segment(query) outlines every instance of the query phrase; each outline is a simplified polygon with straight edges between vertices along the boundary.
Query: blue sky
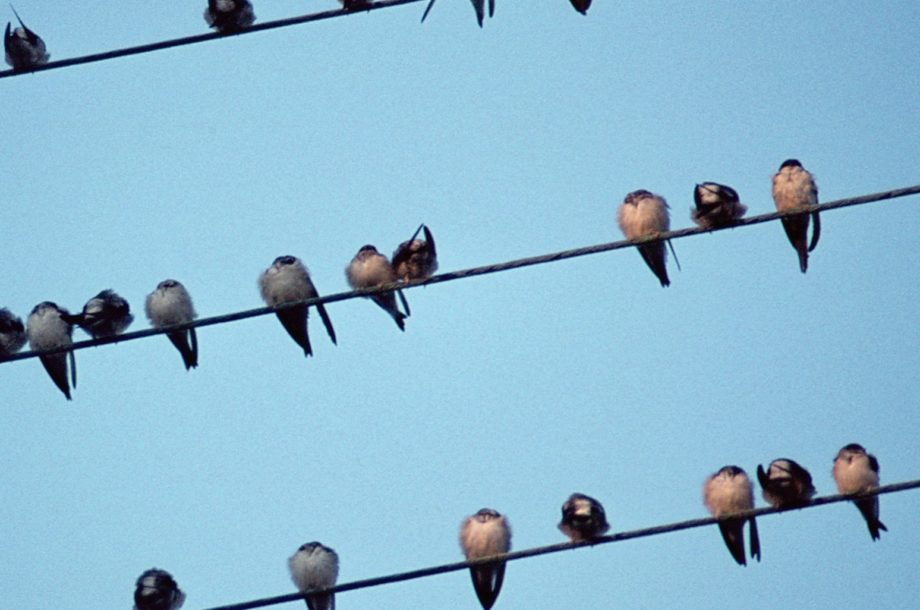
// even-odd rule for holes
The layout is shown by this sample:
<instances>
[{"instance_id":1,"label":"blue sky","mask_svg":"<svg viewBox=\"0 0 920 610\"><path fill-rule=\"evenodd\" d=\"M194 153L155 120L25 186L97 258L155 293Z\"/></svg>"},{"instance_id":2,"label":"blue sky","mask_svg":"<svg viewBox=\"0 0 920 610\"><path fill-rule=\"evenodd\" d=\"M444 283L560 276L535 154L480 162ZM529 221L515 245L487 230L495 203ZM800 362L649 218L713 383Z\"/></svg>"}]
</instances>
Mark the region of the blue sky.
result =
<instances>
[{"instance_id":1,"label":"blue sky","mask_svg":"<svg viewBox=\"0 0 920 610\"><path fill-rule=\"evenodd\" d=\"M791 457L810 469L820 494L834 493L830 462L842 444L859 441L879 458L883 483L920 477L917 403L920 200L914 197L829 212L805 277L778 222L675 241L683 269L664 290L634 251L627 250L407 291L413 312L404 334L370 301L354 300L328 306L340 340L334 347L311 315L314 358L306 360L272 315L199 330L200 368L186 374L178 354L163 336L77 352L79 386L68 404L35 359L0 365L0 589L9 608L130 607L134 578L152 565L172 571L194 609L293 591L285 561L304 541L319 540L339 551L342 582L461 559L456 535L462 518L487 505L509 516L515 549L558 542L559 506L575 490L604 501L614 532L706 515L700 491L705 477L727 463L753 470L777 457ZM422 27L423 3L0 81L7 153L0 169L4 197L2 303L24 318L43 299L75 309L105 287L129 299L143 329L143 298L168 276L186 284L202 317L261 306L255 279L279 254L303 258L321 294L347 290L343 268L365 242L389 253L423 221L435 232L443 272L620 238L614 211L628 191L647 188L669 199L673 228L688 226L693 184L710 179L734 186L753 214L773 211L769 179L784 159L796 157L817 176L821 202L918 183L917 2L854 3L597 2L583 18L564 0L533 3L502 0L481 31L466 0L440 0ZM907 607L920 596L916 567L918 493L882 497L883 539L873 544L856 509L844 503L760 520L763 563L738 568L713 527L512 563L496 608ZM203 32L202 4L168 0L152 12L137 4L92 3L76 8L39 0L15 5L57 59ZM341 594L338 608L479 608L466 573ZM334 1L256 1L259 22L335 7Z\"/></svg>"}]
</instances>

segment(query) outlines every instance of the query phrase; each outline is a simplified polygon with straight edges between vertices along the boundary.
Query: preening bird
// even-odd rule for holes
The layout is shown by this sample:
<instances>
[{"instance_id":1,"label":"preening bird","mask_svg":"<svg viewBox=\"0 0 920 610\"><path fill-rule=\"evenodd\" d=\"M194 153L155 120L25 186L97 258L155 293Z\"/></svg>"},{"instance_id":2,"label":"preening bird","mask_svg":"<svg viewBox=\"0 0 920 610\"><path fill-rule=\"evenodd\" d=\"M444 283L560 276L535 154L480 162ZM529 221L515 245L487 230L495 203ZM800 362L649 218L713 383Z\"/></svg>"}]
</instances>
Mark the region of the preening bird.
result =
<instances>
[{"instance_id":1,"label":"preening bird","mask_svg":"<svg viewBox=\"0 0 920 610\"><path fill-rule=\"evenodd\" d=\"M645 190L637 190L628 194L619 208L617 216L619 227L627 239L635 240L669 231L669 208L664 198ZM643 259L659 280L663 287L669 286L670 282L667 274L666 263L667 254L664 241L650 243L638 244L637 247Z\"/></svg>"},{"instance_id":2,"label":"preening bird","mask_svg":"<svg viewBox=\"0 0 920 610\"><path fill-rule=\"evenodd\" d=\"M864 447L854 442L843 447L837 454L832 471L839 493L846 495L857 494L873 490L879 486L879 464L875 456L868 453ZM887 531L887 527L879 520L879 500L878 495L854 500L855 504L864 518L873 541L880 539L880 531Z\"/></svg>"},{"instance_id":3,"label":"preening bird","mask_svg":"<svg viewBox=\"0 0 920 610\"><path fill-rule=\"evenodd\" d=\"M72 346L72 325L66 321L69 312L52 302L46 301L35 306L28 319L27 326L28 341L32 350L39 351L68 347ZM66 352L39 356L40 360L52 380L68 400L72 400L68 380L67 362L69 355L71 384L76 388L76 369L74 351L70 350Z\"/></svg>"},{"instance_id":4,"label":"preening bird","mask_svg":"<svg viewBox=\"0 0 920 610\"><path fill-rule=\"evenodd\" d=\"M782 163L779 170L773 177L772 193L776 207L779 212L791 211L818 204L818 188L812 175L795 159L788 159ZM808 255L818 244L821 229L819 213L816 211L810 214L814 224L810 245L807 239L809 224L809 217L808 213L781 218L781 220L789 241L797 252L802 274L807 271Z\"/></svg>"},{"instance_id":5,"label":"preening bird","mask_svg":"<svg viewBox=\"0 0 920 610\"><path fill-rule=\"evenodd\" d=\"M471 3L475 11L479 27L482 28L485 15L485 0L471 0ZM430 0L422 16L421 20L423 23L434 4L436 0ZM489 18L494 17L495 7L495 0L489 0Z\"/></svg>"},{"instance_id":6,"label":"preening bird","mask_svg":"<svg viewBox=\"0 0 920 610\"><path fill-rule=\"evenodd\" d=\"M562 506L562 520L557 527L574 542L579 542L593 539L606 533L609 529L604 509L601 503L593 498L579 493L573 493Z\"/></svg>"},{"instance_id":7,"label":"preening bird","mask_svg":"<svg viewBox=\"0 0 920 610\"><path fill-rule=\"evenodd\" d=\"M296 257L287 255L277 257L269 268L260 275L259 282L261 295L266 304L273 307L287 303L291 303L319 297L305 265ZM276 311L276 315L289 335L303 350L305 356L311 356L312 352L308 332L308 307L304 304ZM335 331L323 303L317 303L316 308L333 343L336 343Z\"/></svg>"},{"instance_id":8,"label":"preening bird","mask_svg":"<svg viewBox=\"0 0 920 610\"><path fill-rule=\"evenodd\" d=\"M511 530L506 518L493 509L484 508L463 521L460 532L460 546L468 561L506 553L511 550ZM506 563L504 561L470 568L471 576L475 591L484 610L490 610L498 597L503 583Z\"/></svg>"},{"instance_id":9,"label":"preening bird","mask_svg":"<svg viewBox=\"0 0 920 610\"><path fill-rule=\"evenodd\" d=\"M719 528L725 543L736 562L740 565L746 565L744 542L744 522L749 520L750 550L751 557L760 561L761 557L760 545L755 518L737 518L729 515L754 508L753 485L742 468L730 465L722 468L707 479L703 492L704 504L715 518L720 519Z\"/></svg>"},{"instance_id":10,"label":"preening bird","mask_svg":"<svg viewBox=\"0 0 920 610\"><path fill-rule=\"evenodd\" d=\"M146 299L145 308L146 315L154 328L162 328L190 322L197 317L190 295L184 286L179 281L168 279L159 283L155 291L149 294ZM167 333L168 338L180 353L187 371L198 366L198 346L195 328L184 329Z\"/></svg>"},{"instance_id":11,"label":"preening bird","mask_svg":"<svg viewBox=\"0 0 920 610\"><path fill-rule=\"evenodd\" d=\"M353 289L368 289L396 281L397 277L389 261L372 245L366 245L361 248L345 270L348 283ZM371 295L370 298L390 315L401 330L405 330L404 319L410 315L405 298L400 291L398 291L406 309L406 313L401 312L398 307L395 294L391 291L383 293Z\"/></svg>"},{"instance_id":12,"label":"preening bird","mask_svg":"<svg viewBox=\"0 0 920 610\"><path fill-rule=\"evenodd\" d=\"M704 182L695 186L694 193L695 208L691 208L691 219L699 226L706 229L713 229L732 225L746 213L748 207L740 203L738 193L731 187L713 182Z\"/></svg>"},{"instance_id":13,"label":"preening bird","mask_svg":"<svg viewBox=\"0 0 920 610\"><path fill-rule=\"evenodd\" d=\"M256 19L250 0L208 0L208 5L204 12L204 18L207 24L212 28L223 34L237 32L252 25Z\"/></svg>"},{"instance_id":14,"label":"preening bird","mask_svg":"<svg viewBox=\"0 0 920 610\"><path fill-rule=\"evenodd\" d=\"M428 227L422 223L409 241L401 242L394 252L391 261L397 278L407 281L425 279L434 274L438 268L437 255L435 241ZM418 233L424 231L425 240L417 239Z\"/></svg>"},{"instance_id":15,"label":"preening bird","mask_svg":"<svg viewBox=\"0 0 920 610\"><path fill-rule=\"evenodd\" d=\"M757 476L762 489L764 499L773 507L778 508L800 507L808 504L816 492L809 472L796 462L790 459L780 458L771 462L767 470L763 469L762 465L758 465Z\"/></svg>"},{"instance_id":16,"label":"preening bird","mask_svg":"<svg viewBox=\"0 0 920 610\"><path fill-rule=\"evenodd\" d=\"M84 305L82 313L69 316L68 321L73 324L80 326L87 334L94 338L115 336L121 333L132 323L134 318L130 311L130 307L127 301L111 290L107 289L102 291L92 298Z\"/></svg>"},{"instance_id":17,"label":"preening bird","mask_svg":"<svg viewBox=\"0 0 920 610\"><path fill-rule=\"evenodd\" d=\"M45 42L24 24L12 4L11 8L21 26L11 31L11 22L7 23L4 40L6 62L15 70L24 70L47 63L50 57L46 50Z\"/></svg>"},{"instance_id":18,"label":"preening bird","mask_svg":"<svg viewBox=\"0 0 920 610\"><path fill-rule=\"evenodd\" d=\"M143 572L137 580L134 596L135 603L134 610L180 610L185 600L185 595L180 589L170 573L164 570L153 568Z\"/></svg>"},{"instance_id":19,"label":"preening bird","mask_svg":"<svg viewBox=\"0 0 920 610\"><path fill-rule=\"evenodd\" d=\"M301 593L335 586L337 580L339 567L339 561L336 551L315 541L304 544L289 558L288 562L291 578L295 585ZM306 604L309 610L335 610L335 597L333 593L309 595L306 599Z\"/></svg>"},{"instance_id":20,"label":"preening bird","mask_svg":"<svg viewBox=\"0 0 920 610\"><path fill-rule=\"evenodd\" d=\"M24 326L21 319L6 308L0 308L0 359L16 353L25 345L27 339Z\"/></svg>"}]
</instances>

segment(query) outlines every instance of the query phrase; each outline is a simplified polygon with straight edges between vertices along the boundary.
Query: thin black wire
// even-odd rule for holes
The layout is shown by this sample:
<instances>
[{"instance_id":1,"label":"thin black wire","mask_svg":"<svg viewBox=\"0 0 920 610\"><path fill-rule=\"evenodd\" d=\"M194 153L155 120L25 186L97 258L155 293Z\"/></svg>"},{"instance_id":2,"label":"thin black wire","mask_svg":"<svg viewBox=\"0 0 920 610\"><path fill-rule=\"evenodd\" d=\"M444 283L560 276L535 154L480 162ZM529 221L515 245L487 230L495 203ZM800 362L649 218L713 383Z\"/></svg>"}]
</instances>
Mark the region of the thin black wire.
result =
<instances>
[{"instance_id":1,"label":"thin black wire","mask_svg":"<svg viewBox=\"0 0 920 610\"><path fill-rule=\"evenodd\" d=\"M134 340L180 330L227 323L244 319L271 314L278 311L302 305L312 305L342 301L384 293L398 289L402 290L537 265L631 247L637 244L669 240L763 223L795 215L807 214L817 211L825 211L920 194L920 185L838 200L813 206L806 206L797 211L768 213L741 219L732 225L713 229L693 227L667 232L633 241L623 240L567 250L436 275L423 280L385 284L375 288L343 292L272 307L263 307L205 318L174 326L141 330L110 337L74 342L71 346L39 351L25 351L0 359L0 364L51 354L68 352L97 346Z\"/></svg>"},{"instance_id":2,"label":"thin black wire","mask_svg":"<svg viewBox=\"0 0 920 610\"><path fill-rule=\"evenodd\" d=\"M471 561L462 561L346 583L325 589L318 589L310 593L338 593L427 577L467 569L471 567L516 560L581 548L624 541L717 524L721 520L711 517L689 520L601 536L591 540L577 543L565 542L522 550ZM882 486L869 492L853 495L833 495L816 498L806 506L790 508L760 508L733 514L734 518L760 517L766 515L782 513L868 497L920 488L920 479ZM306 597L304 593L292 593L234 604L214 607L206 610L246 610L302 600Z\"/></svg>"},{"instance_id":3,"label":"thin black wire","mask_svg":"<svg viewBox=\"0 0 920 610\"><path fill-rule=\"evenodd\" d=\"M24 74L108 60L126 56L142 54L169 48L194 44L231 36L243 35L262 31L344 16L364 12L403 5L423 1L421 0L379 0L357 10L335 9L255 24L233 33L224 34L217 32L206 33L131 47L49 62L45 64L31 67L25 70L8 70L0 71L0 79Z\"/></svg>"}]
</instances>

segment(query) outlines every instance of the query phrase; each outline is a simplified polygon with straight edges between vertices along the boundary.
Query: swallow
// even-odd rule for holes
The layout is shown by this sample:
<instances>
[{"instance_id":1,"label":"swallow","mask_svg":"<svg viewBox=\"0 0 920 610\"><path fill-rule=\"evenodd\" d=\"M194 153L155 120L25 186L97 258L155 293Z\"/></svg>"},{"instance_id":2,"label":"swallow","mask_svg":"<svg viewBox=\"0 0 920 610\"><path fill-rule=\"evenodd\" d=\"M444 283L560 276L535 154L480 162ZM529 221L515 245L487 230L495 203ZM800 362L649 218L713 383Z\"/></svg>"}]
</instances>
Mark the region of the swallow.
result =
<instances>
[{"instance_id":1,"label":"swallow","mask_svg":"<svg viewBox=\"0 0 920 610\"><path fill-rule=\"evenodd\" d=\"M471 0L471 3L476 13L477 21L480 28L482 28L485 15L485 0ZM421 21L423 23L434 4L436 0L430 0L423 14ZM489 16L490 18L494 17L495 7L495 0L489 0Z\"/></svg>"},{"instance_id":2,"label":"swallow","mask_svg":"<svg viewBox=\"0 0 920 610\"><path fill-rule=\"evenodd\" d=\"M271 266L262 273L259 279L259 284L261 295L266 304L271 307L318 297L318 294L311 280L308 270L298 258L287 255L277 257ZM308 334L308 308L305 304L276 311L276 315L289 335L304 351L304 356L312 356L312 351ZM330 337L333 343L336 344L335 330L323 304L319 302L316 307Z\"/></svg>"},{"instance_id":3,"label":"swallow","mask_svg":"<svg viewBox=\"0 0 920 610\"><path fill-rule=\"evenodd\" d=\"M592 0L569 0L576 11L586 16L587 10L591 7Z\"/></svg>"},{"instance_id":4,"label":"swallow","mask_svg":"<svg viewBox=\"0 0 920 610\"><path fill-rule=\"evenodd\" d=\"M223 34L234 33L252 25L256 19L250 0L208 0L208 6L204 12L204 18L208 26Z\"/></svg>"},{"instance_id":5,"label":"swallow","mask_svg":"<svg viewBox=\"0 0 920 610\"><path fill-rule=\"evenodd\" d=\"M725 466L707 479L703 489L704 504L715 518L720 519L719 526L721 534L732 556L739 565L746 565L744 546L744 536L743 529L745 520L749 520L750 548L751 558L761 559L760 545L755 518L732 518L732 514L754 508L753 486L743 469L736 466Z\"/></svg>"},{"instance_id":6,"label":"swallow","mask_svg":"<svg viewBox=\"0 0 920 610\"><path fill-rule=\"evenodd\" d=\"M691 209L691 219L700 227L706 229L713 229L732 225L745 214L748 208L740 202L738 193L731 187L713 182L704 182L695 186L694 193L695 209Z\"/></svg>"},{"instance_id":7,"label":"swallow","mask_svg":"<svg viewBox=\"0 0 920 610\"><path fill-rule=\"evenodd\" d=\"M392 266L397 277L404 281L427 279L437 271L438 267L436 247L434 239L428 227L422 223L410 240L400 243L392 257ZM424 229L425 240L417 239L418 233Z\"/></svg>"},{"instance_id":8,"label":"swallow","mask_svg":"<svg viewBox=\"0 0 920 610\"><path fill-rule=\"evenodd\" d=\"M839 492L845 495L857 494L873 490L879 486L879 463L874 455L867 453L866 449L859 444L851 443L842 448L835 458L832 473ZM880 530L888 531L886 526L879 520L879 502L878 495L854 500L854 502L864 518L873 541L880 539Z\"/></svg>"},{"instance_id":9,"label":"swallow","mask_svg":"<svg viewBox=\"0 0 920 610\"><path fill-rule=\"evenodd\" d=\"M562 506L562 520L557 527L575 543L593 539L606 533L610 528L602 504L593 498L579 493L573 493Z\"/></svg>"},{"instance_id":10,"label":"swallow","mask_svg":"<svg viewBox=\"0 0 920 610\"><path fill-rule=\"evenodd\" d=\"M26 337L25 328L21 319L5 308L0 308L0 359L11 355L20 351L26 342Z\"/></svg>"},{"instance_id":11,"label":"swallow","mask_svg":"<svg viewBox=\"0 0 920 610\"><path fill-rule=\"evenodd\" d=\"M353 289L368 289L396 281L397 277L389 261L372 245L364 245L358 252L346 269L346 277L349 284ZM401 291L397 291L406 308L406 313L402 313L397 306L396 298L393 292L370 295L370 298L393 318L400 330L405 331L405 325L404 321L409 315L407 304Z\"/></svg>"},{"instance_id":12,"label":"swallow","mask_svg":"<svg viewBox=\"0 0 920 610\"><path fill-rule=\"evenodd\" d=\"M656 235L669 230L669 208L665 199L646 190L638 190L628 194L619 208L617 216L619 227L629 241ZM670 283L667 273L665 242L659 242L640 244L637 247L643 259L659 280L663 287L667 287Z\"/></svg>"},{"instance_id":13,"label":"swallow","mask_svg":"<svg viewBox=\"0 0 920 610\"><path fill-rule=\"evenodd\" d=\"M27 334L30 348L35 351L40 351L72 346L73 326L64 319L70 314L67 310L59 307L53 302L45 301L35 306L28 319L27 326ZM69 354L72 384L75 389L77 384L74 352L71 350L66 352L40 356L40 360L52 380L68 400L72 400L68 383L67 362Z\"/></svg>"},{"instance_id":14,"label":"swallow","mask_svg":"<svg viewBox=\"0 0 920 610\"><path fill-rule=\"evenodd\" d=\"M766 471L759 464L757 470L757 476L763 492L764 499L772 506L776 508L802 507L808 504L816 492L809 472L796 462L790 459L781 458L772 461Z\"/></svg>"},{"instance_id":15,"label":"swallow","mask_svg":"<svg viewBox=\"0 0 920 610\"><path fill-rule=\"evenodd\" d=\"M818 204L818 188L812 175L802 167L801 163L795 159L788 159L782 163L778 171L773 177L772 195L778 212L784 212ZM819 214L816 210L811 215L814 221L814 226L810 245L807 241L809 218L807 214L785 217L781 220L788 238L798 254L801 273L807 272L808 254L817 246L821 231Z\"/></svg>"},{"instance_id":16,"label":"swallow","mask_svg":"<svg viewBox=\"0 0 920 610\"><path fill-rule=\"evenodd\" d=\"M301 593L305 593L319 589L325 589L335 586L338 577L339 563L338 556L334 550L314 541L304 544L289 558L288 563L292 581ZM335 610L335 598L334 593L308 595L305 600L309 610Z\"/></svg>"},{"instance_id":17,"label":"swallow","mask_svg":"<svg viewBox=\"0 0 920 610\"><path fill-rule=\"evenodd\" d=\"M137 580L134 596L135 603L134 610L180 610L185 600L185 595L180 589L170 573L164 570L153 568L143 572Z\"/></svg>"},{"instance_id":18,"label":"swallow","mask_svg":"<svg viewBox=\"0 0 920 610\"><path fill-rule=\"evenodd\" d=\"M460 532L460 545L467 560L469 561L506 553L511 550L511 530L506 518L493 509L484 508L463 521ZM491 610L502 588L506 563L503 561L469 568L475 591L484 610Z\"/></svg>"},{"instance_id":19,"label":"swallow","mask_svg":"<svg viewBox=\"0 0 920 610\"><path fill-rule=\"evenodd\" d=\"M120 334L132 323L134 318L130 311L130 307L127 301L111 290L102 291L85 304L81 314L70 315L66 318L68 322L79 326L94 339L102 337L110 337Z\"/></svg>"},{"instance_id":20,"label":"swallow","mask_svg":"<svg viewBox=\"0 0 920 610\"><path fill-rule=\"evenodd\" d=\"M197 315L194 309L190 295L182 284L176 280L168 279L158 283L156 290L147 296L145 304L145 312L153 327L160 328L191 322ZM198 366L198 348L195 327L184 330L174 331L167 333L168 338L180 353L187 371Z\"/></svg>"},{"instance_id":21,"label":"swallow","mask_svg":"<svg viewBox=\"0 0 920 610\"><path fill-rule=\"evenodd\" d=\"M21 26L12 31L10 21L6 27L4 41L6 62L15 70L24 70L47 63L50 57L46 50L45 42L34 32L25 26L15 9L10 5Z\"/></svg>"}]
</instances>

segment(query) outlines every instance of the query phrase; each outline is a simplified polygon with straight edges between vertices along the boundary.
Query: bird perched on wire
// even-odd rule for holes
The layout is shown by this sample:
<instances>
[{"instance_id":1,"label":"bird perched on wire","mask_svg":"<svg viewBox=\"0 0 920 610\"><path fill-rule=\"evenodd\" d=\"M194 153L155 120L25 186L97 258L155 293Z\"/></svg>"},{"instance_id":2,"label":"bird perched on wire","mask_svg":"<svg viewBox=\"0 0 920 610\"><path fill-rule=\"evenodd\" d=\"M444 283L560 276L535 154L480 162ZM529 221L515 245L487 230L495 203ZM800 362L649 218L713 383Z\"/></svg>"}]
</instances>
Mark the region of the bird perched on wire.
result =
<instances>
[{"instance_id":1,"label":"bird perched on wire","mask_svg":"<svg viewBox=\"0 0 920 610\"><path fill-rule=\"evenodd\" d=\"M438 267L436 247L434 239L428 227L422 223L410 239L399 244L392 257L392 266L398 278L406 281L426 279L435 273ZM417 239L418 233L424 231L425 240Z\"/></svg>"},{"instance_id":2,"label":"bird perched on wire","mask_svg":"<svg viewBox=\"0 0 920 610\"><path fill-rule=\"evenodd\" d=\"M291 578L295 585L301 593L335 586L338 577L339 563L338 556L334 550L315 541L303 544L288 561ZM309 610L335 610L335 598L334 593L308 595L305 601Z\"/></svg>"},{"instance_id":3,"label":"bird perched on wire","mask_svg":"<svg viewBox=\"0 0 920 610\"><path fill-rule=\"evenodd\" d=\"M832 472L839 492L845 495L857 494L873 490L879 486L879 464L875 456L867 452L865 448L858 444L852 443L843 447L836 456ZM880 539L880 530L887 531L887 527L879 520L879 499L877 495L869 497L853 500L865 520L873 541Z\"/></svg>"},{"instance_id":4,"label":"bird perched on wire","mask_svg":"<svg viewBox=\"0 0 920 610\"><path fill-rule=\"evenodd\" d=\"M222 34L234 33L252 25L256 19L250 0L208 0L208 5L204 12L204 19L209 26Z\"/></svg>"},{"instance_id":5,"label":"bird perched on wire","mask_svg":"<svg viewBox=\"0 0 920 610\"><path fill-rule=\"evenodd\" d=\"M762 465L758 465L757 476L763 492L763 497L772 507L779 508L800 507L808 504L816 492L809 472L792 459L781 458L772 461L767 470L763 469Z\"/></svg>"},{"instance_id":6,"label":"bird perched on wire","mask_svg":"<svg viewBox=\"0 0 920 610\"><path fill-rule=\"evenodd\" d=\"M260 294L267 305L273 307L287 303L292 303L318 297L318 294L311 280L308 270L300 260L293 256L288 255L277 257L271 266L262 273L259 279ZM308 332L308 307L304 304L277 310L276 315L289 335L303 350L305 356L311 356L312 352ZM335 330L323 304L319 302L316 307L332 342L336 344Z\"/></svg>"},{"instance_id":7,"label":"bird perched on wire","mask_svg":"<svg viewBox=\"0 0 920 610\"><path fill-rule=\"evenodd\" d=\"M593 498L579 493L573 493L562 506L562 520L557 527L575 543L593 539L606 533L609 529L604 509L601 503Z\"/></svg>"},{"instance_id":8,"label":"bird perched on wire","mask_svg":"<svg viewBox=\"0 0 920 610\"><path fill-rule=\"evenodd\" d=\"M132 323L134 318L130 311L130 307L127 301L112 290L108 289L102 291L85 303L82 313L68 316L67 321L80 327L93 338L108 337L120 334Z\"/></svg>"},{"instance_id":9,"label":"bird perched on wire","mask_svg":"<svg viewBox=\"0 0 920 610\"><path fill-rule=\"evenodd\" d=\"M708 478L704 486L704 504L715 518L720 519L719 526L723 539L733 557L739 565L746 565L743 530L745 521L749 521L750 549L751 558L756 558L759 562L761 557L760 545L755 517L737 518L729 515L754 508L753 485L742 468L730 465L722 468Z\"/></svg>"},{"instance_id":10,"label":"bird perched on wire","mask_svg":"<svg viewBox=\"0 0 920 610\"><path fill-rule=\"evenodd\" d=\"M197 317L190 295L184 286L179 281L168 279L158 283L156 290L147 296L145 304L145 311L148 318L154 328L162 328L190 322ZM195 327L183 330L171 331L166 335L180 353L187 371L198 366L198 348Z\"/></svg>"},{"instance_id":11,"label":"bird perched on wire","mask_svg":"<svg viewBox=\"0 0 920 610\"><path fill-rule=\"evenodd\" d=\"M135 603L134 610L180 610L185 600L185 595L180 589L170 573L164 570L153 568L143 572L137 580L134 596Z\"/></svg>"},{"instance_id":12,"label":"bird perched on wire","mask_svg":"<svg viewBox=\"0 0 920 610\"><path fill-rule=\"evenodd\" d=\"M511 530L506 518L493 509L484 508L463 521L460 532L460 545L465 557L469 561L506 553L511 550ZM475 591L484 610L490 610L499 595L503 582L506 564L503 561L469 568Z\"/></svg>"},{"instance_id":13,"label":"bird perched on wire","mask_svg":"<svg viewBox=\"0 0 920 610\"><path fill-rule=\"evenodd\" d=\"M65 320L70 313L49 300L35 305L28 319L27 326L28 341L32 350L39 351L68 347L72 346L72 325ZM70 365L70 375L72 386L76 388L77 379L76 374L75 358L72 349L65 352L39 356L40 360L51 379L68 400L72 400L68 380L67 361L69 355Z\"/></svg>"},{"instance_id":14,"label":"bird perched on wire","mask_svg":"<svg viewBox=\"0 0 920 610\"><path fill-rule=\"evenodd\" d=\"M25 26L12 4L11 8L21 26L11 31L11 22L7 23L4 40L6 62L15 70L24 70L47 63L50 57L46 50L45 42L34 32Z\"/></svg>"},{"instance_id":15,"label":"bird perched on wire","mask_svg":"<svg viewBox=\"0 0 920 610\"><path fill-rule=\"evenodd\" d=\"M695 209L691 208L691 219L699 226L705 229L713 229L732 225L746 213L748 207L740 203L738 194L732 187L713 182L704 182L695 186L694 193Z\"/></svg>"},{"instance_id":16,"label":"bird perched on wire","mask_svg":"<svg viewBox=\"0 0 920 610\"><path fill-rule=\"evenodd\" d=\"M772 194L778 212L787 212L818 204L818 188L812 175L795 158L784 161L773 178ZM809 213L781 218L785 233L798 255L801 273L807 272L809 253L814 250L818 243L821 229L819 213L817 211L810 213L814 223L811 242L807 240L809 221Z\"/></svg>"},{"instance_id":17,"label":"bird perched on wire","mask_svg":"<svg viewBox=\"0 0 920 610\"><path fill-rule=\"evenodd\" d=\"M570 0L572 5L575 9L575 10L584 15L586 15L587 11L591 6L592 0Z\"/></svg>"},{"instance_id":18,"label":"bird perched on wire","mask_svg":"<svg viewBox=\"0 0 920 610\"><path fill-rule=\"evenodd\" d=\"M619 227L627 239L631 241L669 231L669 208L664 198L645 190L637 190L628 194L619 208L617 216ZM663 288L670 285L666 267L667 254L663 240L652 243L636 244L643 259L659 280Z\"/></svg>"},{"instance_id":19,"label":"bird perched on wire","mask_svg":"<svg viewBox=\"0 0 920 610\"><path fill-rule=\"evenodd\" d=\"M345 271L348 283L354 289L368 289L394 282L397 278L392 266L385 256L379 253L373 245L362 246ZM407 301L401 291L397 291L405 309L405 314L398 309L395 294L391 291L385 293L370 295L370 298L390 315L401 330L405 330L405 320L410 314Z\"/></svg>"},{"instance_id":20,"label":"bird perched on wire","mask_svg":"<svg viewBox=\"0 0 920 610\"><path fill-rule=\"evenodd\" d=\"M478 23L480 28L482 27L485 15L485 0L470 0L475 11ZM425 10L420 22L424 22L429 12L432 8L436 0L430 0L430 1ZM490 18L494 16L495 8L495 0L489 0L489 16Z\"/></svg>"},{"instance_id":21,"label":"bird perched on wire","mask_svg":"<svg viewBox=\"0 0 920 610\"><path fill-rule=\"evenodd\" d=\"M25 345L26 339L25 328L21 319L6 308L0 308L0 359L16 353Z\"/></svg>"}]
</instances>

